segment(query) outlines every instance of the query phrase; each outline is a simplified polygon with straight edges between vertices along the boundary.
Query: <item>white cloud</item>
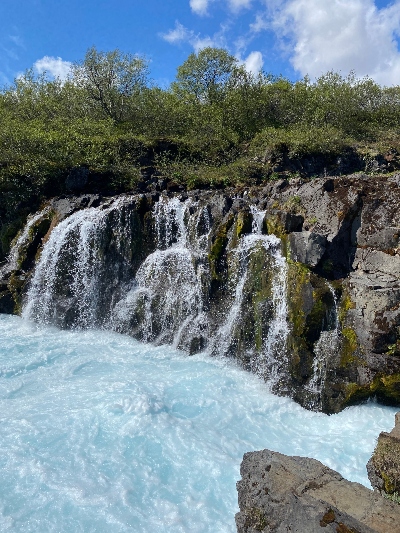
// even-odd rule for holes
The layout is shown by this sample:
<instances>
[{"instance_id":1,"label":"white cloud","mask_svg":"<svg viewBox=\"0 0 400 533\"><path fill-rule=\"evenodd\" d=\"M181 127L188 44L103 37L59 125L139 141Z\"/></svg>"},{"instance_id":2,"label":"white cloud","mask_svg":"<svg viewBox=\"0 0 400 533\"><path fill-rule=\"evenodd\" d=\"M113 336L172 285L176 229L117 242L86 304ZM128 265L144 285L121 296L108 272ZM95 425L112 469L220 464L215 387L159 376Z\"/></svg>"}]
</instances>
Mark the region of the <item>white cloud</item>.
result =
<instances>
[{"instance_id":1,"label":"white cloud","mask_svg":"<svg viewBox=\"0 0 400 533\"><path fill-rule=\"evenodd\" d=\"M190 0L190 6L193 12L194 12L199 15L206 15L208 10L209 0Z\"/></svg>"},{"instance_id":2,"label":"white cloud","mask_svg":"<svg viewBox=\"0 0 400 533\"><path fill-rule=\"evenodd\" d=\"M44 56L44 57L36 61L33 66L36 71L40 74L45 72L49 74L55 78L58 78L63 81L67 78L71 71L72 63L67 61L63 61L60 57L57 58L49 56Z\"/></svg>"},{"instance_id":3,"label":"white cloud","mask_svg":"<svg viewBox=\"0 0 400 533\"><path fill-rule=\"evenodd\" d=\"M208 10L210 3L215 0L190 0L189 3L192 11L198 15L203 16L208 14ZM229 9L235 13L239 11L243 8L249 8L254 0L225 0L227 4Z\"/></svg>"},{"instance_id":4,"label":"white cloud","mask_svg":"<svg viewBox=\"0 0 400 533\"><path fill-rule=\"evenodd\" d=\"M168 42L172 44L180 42L189 40L192 34L189 30L185 28L182 24L176 21L174 29L165 34L161 34L162 38Z\"/></svg>"},{"instance_id":5,"label":"white cloud","mask_svg":"<svg viewBox=\"0 0 400 533\"><path fill-rule=\"evenodd\" d=\"M262 68L264 63L262 55L263 54L259 51L253 51L242 62L247 71L253 74L258 74Z\"/></svg>"},{"instance_id":6,"label":"white cloud","mask_svg":"<svg viewBox=\"0 0 400 533\"><path fill-rule=\"evenodd\" d=\"M258 13L257 15L256 13L256 18L254 23L250 24L250 28L251 32L255 33L259 33L259 32L270 28L271 23L268 20L266 16L260 13Z\"/></svg>"},{"instance_id":7,"label":"white cloud","mask_svg":"<svg viewBox=\"0 0 400 533\"><path fill-rule=\"evenodd\" d=\"M289 0L280 8L275 11L272 23L279 36L289 40L290 57L294 68L303 75L308 74L314 78L329 70L340 71L344 73L354 70L358 76L368 75L383 85L400 84L400 57L396 37L400 30L400 0L385 8L378 9L373 0ZM256 20L254 31L261 26Z\"/></svg>"}]
</instances>

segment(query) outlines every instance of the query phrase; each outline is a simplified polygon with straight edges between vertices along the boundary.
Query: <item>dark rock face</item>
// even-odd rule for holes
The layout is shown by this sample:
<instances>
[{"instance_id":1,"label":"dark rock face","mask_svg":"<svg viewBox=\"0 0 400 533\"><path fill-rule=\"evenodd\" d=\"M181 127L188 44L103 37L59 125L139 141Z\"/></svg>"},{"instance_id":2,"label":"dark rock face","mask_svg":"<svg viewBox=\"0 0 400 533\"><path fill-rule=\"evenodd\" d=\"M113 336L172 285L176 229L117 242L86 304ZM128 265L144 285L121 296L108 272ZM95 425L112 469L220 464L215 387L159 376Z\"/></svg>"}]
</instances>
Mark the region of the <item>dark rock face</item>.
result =
<instances>
[{"instance_id":1,"label":"dark rock face","mask_svg":"<svg viewBox=\"0 0 400 533\"><path fill-rule=\"evenodd\" d=\"M0 267L0 311L20 313L34 284L41 298L35 319L54 323L61 327L107 327L156 343L169 342L190 353L206 349L213 354L221 354L238 359L244 367L271 381L274 393L290 396L305 407L335 413L348 405L376 395L383 402L400 404L400 179L359 175L336 178L281 180L260 188L217 191L161 191L165 184L149 168L143 179L156 181L151 193L109 198L93 195L57 198L28 220L26 227L17 237L8 262ZM48 277L35 281L44 250L51 240L54 250L46 250ZM50 266L56 253L58 264Z\"/></svg>"},{"instance_id":2,"label":"dark rock face","mask_svg":"<svg viewBox=\"0 0 400 533\"><path fill-rule=\"evenodd\" d=\"M380 434L373 454L367 465L367 470L369 479L373 488L388 495L398 494L400 491L400 411L395 418L395 426L390 433L382 432Z\"/></svg>"},{"instance_id":3,"label":"dark rock face","mask_svg":"<svg viewBox=\"0 0 400 533\"><path fill-rule=\"evenodd\" d=\"M324 236L308 231L301 232L294 232L289 235L289 242L291 254L291 259L296 262L299 262L311 267L317 266L325 252L327 240Z\"/></svg>"},{"instance_id":4,"label":"dark rock face","mask_svg":"<svg viewBox=\"0 0 400 533\"><path fill-rule=\"evenodd\" d=\"M400 506L385 499L376 493L357 483L347 481L338 473L325 466L317 460L300 457L290 457L268 450L245 454L241 466L241 480L237 484L240 512L236 514L237 533L281 533L285 532L302 533L319 533L323 531L339 533L393 533L398 530L400 521Z\"/></svg>"}]
</instances>

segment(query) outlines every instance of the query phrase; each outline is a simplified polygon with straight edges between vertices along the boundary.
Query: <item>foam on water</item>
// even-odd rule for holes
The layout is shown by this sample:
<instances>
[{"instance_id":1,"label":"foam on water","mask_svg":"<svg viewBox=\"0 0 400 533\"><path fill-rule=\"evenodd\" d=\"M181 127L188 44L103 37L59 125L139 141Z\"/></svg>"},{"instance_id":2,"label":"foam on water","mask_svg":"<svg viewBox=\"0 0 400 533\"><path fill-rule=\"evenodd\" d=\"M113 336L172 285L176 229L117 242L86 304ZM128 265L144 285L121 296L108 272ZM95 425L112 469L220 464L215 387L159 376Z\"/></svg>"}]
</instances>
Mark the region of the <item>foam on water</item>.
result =
<instances>
[{"instance_id":1,"label":"foam on water","mask_svg":"<svg viewBox=\"0 0 400 533\"><path fill-rule=\"evenodd\" d=\"M229 361L200 355L188 357L170 347L145 345L129 337L103 331L60 331L54 328L38 327L16 317L0 315L0 530L20 532L86 532L233 533L237 499L235 484L239 477L239 467L243 453L251 450L268 448L285 453L312 456L322 461L348 478L368 485L365 467L379 432L393 427L395 409L371 403L348 409L334 417L306 411L290 400L269 395L264 383L255 376L240 370Z\"/></svg>"}]
</instances>

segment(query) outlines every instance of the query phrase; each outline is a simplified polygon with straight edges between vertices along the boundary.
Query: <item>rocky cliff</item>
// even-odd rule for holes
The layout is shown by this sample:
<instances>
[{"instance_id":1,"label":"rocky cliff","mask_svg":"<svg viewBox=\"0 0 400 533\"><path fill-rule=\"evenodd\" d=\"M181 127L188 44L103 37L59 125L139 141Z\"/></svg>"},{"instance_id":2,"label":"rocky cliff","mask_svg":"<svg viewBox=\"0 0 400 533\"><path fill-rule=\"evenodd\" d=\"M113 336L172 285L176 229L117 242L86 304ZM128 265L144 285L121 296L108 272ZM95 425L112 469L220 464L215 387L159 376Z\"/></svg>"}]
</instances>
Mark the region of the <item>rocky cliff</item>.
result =
<instances>
[{"instance_id":1,"label":"rocky cliff","mask_svg":"<svg viewBox=\"0 0 400 533\"><path fill-rule=\"evenodd\" d=\"M281 533L289 531L293 533L319 533L324 532L347 533L392 533L399 531L400 517L400 506L359 484L346 481L341 475L314 459L287 456L267 450L245 454L241 466L241 481L237 483L240 512L236 514L237 533Z\"/></svg>"},{"instance_id":2,"label":"rocky cliff","mask_svg":"<svg viewBox=\"0 0 400 533\"><path fill-rule=\"evenodd\" d=\"M274 181L263 187L241 189L176 191L169 185L152 182L141 184L142 193L110 198L88 195L55 199L29 218L25 227L16 237L8 259L0 269L0 311L22 313L28 318L62 327L104 327L130 334L141 340L159 343L169 342L191 354L206 348L210 353L236 358L243 366L264 378L275 393L291 396L305 407L335 413L348 405L373 396L384 402L400 404L400 212L400 176L380 177L359 174L338 178Z\"/></svg>"}]
</instances>

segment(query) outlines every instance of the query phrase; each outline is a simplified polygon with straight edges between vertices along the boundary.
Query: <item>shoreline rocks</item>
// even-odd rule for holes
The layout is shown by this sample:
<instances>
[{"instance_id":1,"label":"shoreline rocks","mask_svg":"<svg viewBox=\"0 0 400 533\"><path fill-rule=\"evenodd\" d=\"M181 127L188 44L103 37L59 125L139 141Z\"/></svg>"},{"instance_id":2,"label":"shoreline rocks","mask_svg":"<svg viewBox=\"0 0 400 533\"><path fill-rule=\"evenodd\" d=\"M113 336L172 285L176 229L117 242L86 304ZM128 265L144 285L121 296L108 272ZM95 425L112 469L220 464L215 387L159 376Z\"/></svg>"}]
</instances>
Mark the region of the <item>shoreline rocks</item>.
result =
<instances>
[{"instance_id":1,"label":"shoreline rocks","mask_svg":"<svg viewBox=\"0 0 400 533\"><path fill-rule=\"evenodd\" d=\"M400 411L395 415L395 425L391 432L381 432L377 440L377 444L373 454L367 464L367 470L369 479L373 488L381 493L388 495L398 495L400 491Z\"/></svg>"},{"instance_id":2,"label":"shoreline rocks","mask_svg":"<svg viewBox=\"0 0 400 533\"><path fill-rule=\"evenodd\" d=\"M314 459L299 457L291 457L268 450L246 453L243 458L240 471L242 478L237 484L239 506L240 510L236 517L237 533L320 533L324 532L347 533L394 533L400 530L400 506L384 498L377 493L357 483L347 481L338 473Z\"/></svg>"}]
</instances>

